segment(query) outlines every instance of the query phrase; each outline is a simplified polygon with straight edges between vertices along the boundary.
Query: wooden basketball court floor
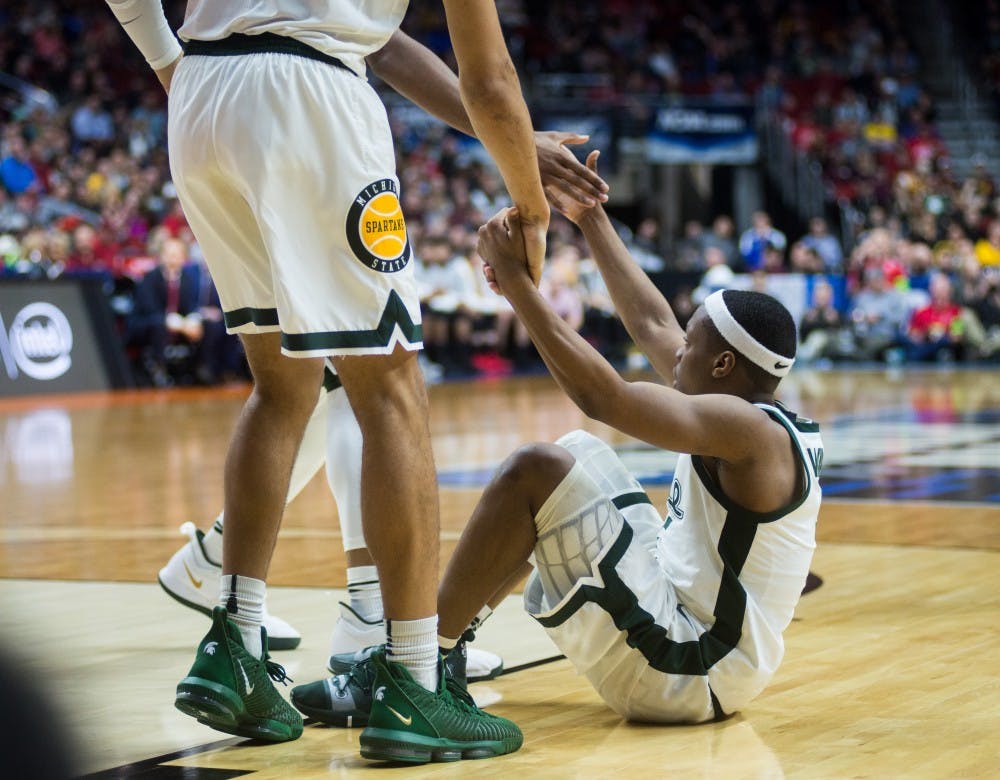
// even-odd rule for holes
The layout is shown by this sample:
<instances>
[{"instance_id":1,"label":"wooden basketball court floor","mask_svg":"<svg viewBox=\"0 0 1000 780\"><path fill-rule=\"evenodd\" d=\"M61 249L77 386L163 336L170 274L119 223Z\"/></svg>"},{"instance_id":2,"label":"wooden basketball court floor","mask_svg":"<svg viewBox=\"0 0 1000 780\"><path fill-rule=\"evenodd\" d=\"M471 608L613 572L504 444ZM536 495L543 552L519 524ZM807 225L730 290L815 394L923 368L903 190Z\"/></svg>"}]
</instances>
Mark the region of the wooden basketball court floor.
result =
<instances>
[{"instance_id":1,"label":"wooden basketball court floor","mask_svg":"<svg viewBox=\"0 0 1000 780\"><path fill-rule=\"evenodd\" d=\"M221 471L227 436L248 388L146 392L0 401L0 603L5 631L0 642L20 658L24 673L48 689L76 743L75 765L82 776L166 778L293 778L358 777L376 771L415 777L496 776L601 778L615 775L713 778L1000 777L1000 374L995 371L800 371L785 381L782 397L789 406L823 423L826 447L823 506L814 569L826 583L803 598L786 636L786 659L769 688L742 713L722 723L683 728L627 724L606 708L511 596L480 634L482 646L504 654L509 673L472 688L478 700L521 724L526 745L515 755L482 762L378 769L358 756L358 731L309 725L300 741L264 746L213 732L172 709L173 689L188 667L207 620L173 603L155 585L156 571L185 540L176 529L190 519L206 529L221 505ZM432 427L441 488L443 549L445 561L492 467L518 445L584 427L613 444L661 506L674 459L583 418L547 377L438 385L431 389ZM320 476L288 510L272 570L269 606L304 634L300 649L275 655L298 683L321 677L345 572L334 505Z\"/></svg>"}]
</instances>

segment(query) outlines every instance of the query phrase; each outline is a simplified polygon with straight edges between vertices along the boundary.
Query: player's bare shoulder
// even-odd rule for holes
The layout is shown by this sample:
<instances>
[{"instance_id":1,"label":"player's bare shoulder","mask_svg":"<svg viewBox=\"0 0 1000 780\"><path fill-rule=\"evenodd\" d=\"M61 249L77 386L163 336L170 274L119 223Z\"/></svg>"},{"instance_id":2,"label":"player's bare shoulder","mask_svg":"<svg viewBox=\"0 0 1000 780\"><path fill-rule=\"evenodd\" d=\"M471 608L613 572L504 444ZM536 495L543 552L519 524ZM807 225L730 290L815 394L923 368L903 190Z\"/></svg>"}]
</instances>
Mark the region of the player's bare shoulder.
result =
<instances>
[{"instance_id":1,"label":"player's bare shoulder","mask_svg":"<svg viewBox=\"0 0 1000 780\"><path fill-rule=\"evenodd\" d=\"M765 410L743 397L726 393L715 393L688 397L684 400L693 415L701 421L700 445L693 449L692 454L707 455L731 464L745 464L767 456L768 452L783 445L788 437Z\"/></svg>"},{"instance_id":2,"label":"player's bare shoulder","mask_svg":"<svg viewBox=\"0 0 1000 780\"><path fill-rule=\"evenodd\" d=\"M752 444L748 457L741 463L727 463L719 471L724 490L742 506L757 513L771 513L793 504L803 492L810 481L806 463L794 428L794 414L790 418L780 404L772 403L752 404L754 421L752 429L748 431Z\"/></svg>"}]
</instances>

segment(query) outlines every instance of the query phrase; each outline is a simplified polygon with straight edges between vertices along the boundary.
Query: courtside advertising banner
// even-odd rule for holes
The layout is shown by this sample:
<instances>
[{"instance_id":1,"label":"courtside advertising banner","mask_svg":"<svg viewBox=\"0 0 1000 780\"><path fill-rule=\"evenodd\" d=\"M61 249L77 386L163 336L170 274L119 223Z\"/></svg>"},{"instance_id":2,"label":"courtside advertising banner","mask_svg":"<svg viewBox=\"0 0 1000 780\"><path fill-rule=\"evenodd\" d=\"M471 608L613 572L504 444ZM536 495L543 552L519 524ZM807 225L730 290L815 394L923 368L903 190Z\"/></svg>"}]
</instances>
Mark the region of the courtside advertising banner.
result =
<instances>
[{"instance_id":1,"label":"courtside advertising banner","mask_svg":"<svg viewBox=\"0 0 1000 780\"><path fill-rule=\"evenodd\" d=\"M759 150L752 105L738 104L682 103L658 108L654 113L646 140L647 159L652 163L669 164L688 164L692 163L741 165L756 162Z\"/></svg>"},{"instance_id":2,"label":"courtside advertising banner","mask_svg":"<svg viewBox=\"0 0 1000 780\"><path fill-rule=\"evenodd\" d=\"M68 280L64 282L0 282L0 397L60 392L108 389L112 384L103 354L105 345L100 344L82 285Z\"/></svg>"}]
</instances>

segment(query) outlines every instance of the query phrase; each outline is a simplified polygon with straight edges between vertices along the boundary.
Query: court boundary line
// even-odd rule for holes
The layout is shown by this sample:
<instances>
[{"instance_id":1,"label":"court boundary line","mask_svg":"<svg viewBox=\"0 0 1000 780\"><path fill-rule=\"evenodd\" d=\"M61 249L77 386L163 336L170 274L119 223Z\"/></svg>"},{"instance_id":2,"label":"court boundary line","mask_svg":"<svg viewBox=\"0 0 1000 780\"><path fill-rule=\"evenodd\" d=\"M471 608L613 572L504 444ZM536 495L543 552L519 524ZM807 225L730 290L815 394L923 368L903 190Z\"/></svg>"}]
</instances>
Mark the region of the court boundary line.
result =
<instances>
[{"instance_id":1,"label":"court boundary line","mask_svg":"<svg viewBox=\"0 0 1000 780\"><path fill-rule=\"evenodd\" d=\"M236 746L248 740L237 736L175 751L159 756L141 760L102 770L82 776L77 776L76 780L109 780L113 778L120 778L140 776L146 771L170 762L197 755L216 749Z\"/></svg>"}]
</instances>

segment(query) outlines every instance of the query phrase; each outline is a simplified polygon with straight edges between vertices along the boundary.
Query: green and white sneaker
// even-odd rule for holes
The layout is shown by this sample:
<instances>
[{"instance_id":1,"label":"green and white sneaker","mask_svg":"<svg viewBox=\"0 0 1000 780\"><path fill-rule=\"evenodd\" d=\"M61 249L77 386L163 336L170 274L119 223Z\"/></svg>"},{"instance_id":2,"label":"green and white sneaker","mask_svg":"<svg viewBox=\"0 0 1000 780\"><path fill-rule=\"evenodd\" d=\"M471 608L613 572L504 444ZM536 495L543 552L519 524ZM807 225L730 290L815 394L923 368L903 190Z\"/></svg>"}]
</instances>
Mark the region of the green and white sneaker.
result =
<instances>
[{"instance_id":1,"label":"green and white sneaker","mask_svg":"<svg viewBox=\"0 0 1000 780\"><path fill-rule=\"evenodd\" d=\"M292 704L303 714L327 725L350 728L367 725L371 708L375 668L371 658L374 653L385 646L372 646L352 656L344 655L345 670L326 679L294 687L290 696ZM449 685L457 686L463 690L468 687L466 641L461 641L443 659L444 673ZM358 658L353 665L346 665L346 658Z\"/></svg>"},{"instance_id":2,"label":"green and white sneaker","mask_svg":"<svg viewBox=\"0 0 1000 780\"><path fill-rule=\"evenodd\" d=\"M375 673L374 665L369 658L351 668L347 673L338 674L326 679L293 688L290 695L291 702L302 714L328 725L348 728L366 726L371 708L373 684Z\"/></svg>"},{"instance_id":3,"label":"green and white sneaker","mask_svg":"<svg viewBox=\"0 0 1000 780\"><path fill-rule=\"evenodd\" d=\"M277 742L294 740L301 735L303 727L302 718L279 694L271 681L284 683L288 678L281 666L269 660L266 630L262 628L263 660L255 658L245 650L238 627L228 621L225 607L217 606L212 613L212 626L199 646L195 661L188 675L177 686L175 708L214 729L248 738Z\"/></svg>"},{"instance_id":4,"label":"green and white sneaker","mask_svg":"<svg viewBox=\"0 0 1000 780\"><path fill-rule=\"evenodd\" d=\"M368 659L373 652L386 641L383 621L372 623L365 621L348 605L340 602L341 615L334 628L331 650L327 666L332 675L340 675L349 673L352 667ZM470 683L496 679L502 672L504 667L502 658L494 653L474 647L466 647L465 675ZM463 637L464 641L471 642L474 634Z\"/></svg>"},{"instance_id":5,"label":"green and white sneaker","mask_svg":"<svg viewBox=\"0 0 1000 780\"><path fill-rule=\"evenodd\" d=\"M523 734L512 721L481 711L463 688L447 680L443 666L439 660L440 683L436 692L429 691L414 680L404 666L387 660L383 649L370 655L375 671L373 699L367 728L360 734L361 756L372 760L414 763L441 762L488 758L514 752L523 744Z\"/></svg>"}]
</instances>

